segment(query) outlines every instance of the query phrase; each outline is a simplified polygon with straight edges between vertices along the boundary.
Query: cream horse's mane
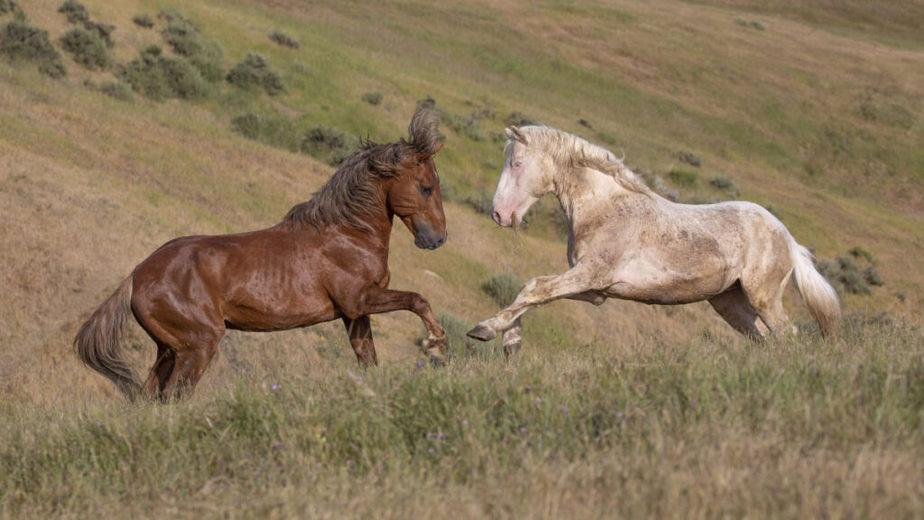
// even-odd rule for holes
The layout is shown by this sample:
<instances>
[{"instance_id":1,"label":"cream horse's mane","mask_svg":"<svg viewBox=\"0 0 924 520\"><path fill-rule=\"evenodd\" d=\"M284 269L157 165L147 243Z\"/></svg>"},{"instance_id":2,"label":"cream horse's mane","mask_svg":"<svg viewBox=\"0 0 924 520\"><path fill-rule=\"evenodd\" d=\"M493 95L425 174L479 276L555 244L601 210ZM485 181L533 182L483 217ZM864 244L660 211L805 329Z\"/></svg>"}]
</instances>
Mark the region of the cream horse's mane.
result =
<instances>
[{"instance_id":1,"label":"cream horse's mane","mask_svg":"<svg viewBox=\"0 0 924 520\"><path fill-rule=\"evenodd\" d=\"M512 128L514 135L518 133L524 136L530 147L534 146L548 154L557 165L564 169L571 169L575 167L585 167L600 171L612 177L624 188L629 191L651 196L655 193L633 172L624 163L624 158L619 158L607 149L589 142L585 139L567 132L546 126L527 126L518 128ZM508 141L507 146L517 138L513 137Z\"/></svg>"}]
</instances>

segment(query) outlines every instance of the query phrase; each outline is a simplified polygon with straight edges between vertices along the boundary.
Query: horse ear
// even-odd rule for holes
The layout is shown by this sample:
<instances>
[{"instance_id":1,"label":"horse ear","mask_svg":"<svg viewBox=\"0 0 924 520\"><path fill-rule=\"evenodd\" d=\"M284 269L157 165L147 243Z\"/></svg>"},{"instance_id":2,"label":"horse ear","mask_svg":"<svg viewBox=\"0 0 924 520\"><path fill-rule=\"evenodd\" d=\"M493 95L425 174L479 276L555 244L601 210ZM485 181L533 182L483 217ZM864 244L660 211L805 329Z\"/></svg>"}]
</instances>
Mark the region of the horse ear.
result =
<instances>
[{"instance_id":1,"label":"horse ear","mask_svg":"<svg viewBox=\"0 0 924 520\"><path fill-rule=\"evenodd\" d=\"M437 142L434 146L432 150L428 152L419 152L417 155L417 161L420 162L425 160L431 157L441 150L443 146L443 142Z\"/></svg>"},{"instance_id":2,"label":"horse ear","mask_svg":"<svg viewBox=\"0 0 924 520\"><path fill-rule=\"evenodd\" d=\"M525 135L515 126L504 128L508 138L516 140L520 142L525 145L528 145L528 141Z\"/></svg>"}]
</instances>

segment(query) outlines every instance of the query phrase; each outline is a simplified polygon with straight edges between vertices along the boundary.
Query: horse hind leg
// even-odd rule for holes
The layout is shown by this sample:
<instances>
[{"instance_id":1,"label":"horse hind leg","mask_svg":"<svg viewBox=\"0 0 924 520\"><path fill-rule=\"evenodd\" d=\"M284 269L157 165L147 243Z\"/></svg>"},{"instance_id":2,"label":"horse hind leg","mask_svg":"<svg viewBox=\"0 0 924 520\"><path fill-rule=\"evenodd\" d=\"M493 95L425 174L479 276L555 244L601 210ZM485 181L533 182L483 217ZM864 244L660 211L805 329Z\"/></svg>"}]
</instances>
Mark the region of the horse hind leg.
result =
<instances>
[{"instance_id":1,"label":"horse hind leg","mask_svg":"<svg viewBox=\"0 0 924 520\"><path fill-rule=\"evenodd\" d=\"M341 317L349 337L350 342L359 363L362 367L376 366L378 362L372 334L370 316L364 315L352 320L346 317Z\"/></svg>"},{"instance_id":2,"label":"horse hind leg","mask_svg":"<svg viewBox=\"0 0 924 520\"><path fill-rule=\"evenodd\" d=\"M170 400L178 398L193 390L216 352L221 338L224 333L224 326L198 323L185 323L182 328L165 326L163 322L148 315L136 314L143 328L158 345L157 357L144 387L149 396L163 400Z\"/></svg>"},{"instance_id":3,"label":"horse hind leg","mask_svg":"<svg viewBox=\"0 0 924 520\"><path fill-rule=\"evenodd\" d=\"M754 339L765 337L768 331L758 312L750 302L738 283L735 283L732 287L708 300L712 306L725 321L741 334Z\"/></svg>"}]
</instances>

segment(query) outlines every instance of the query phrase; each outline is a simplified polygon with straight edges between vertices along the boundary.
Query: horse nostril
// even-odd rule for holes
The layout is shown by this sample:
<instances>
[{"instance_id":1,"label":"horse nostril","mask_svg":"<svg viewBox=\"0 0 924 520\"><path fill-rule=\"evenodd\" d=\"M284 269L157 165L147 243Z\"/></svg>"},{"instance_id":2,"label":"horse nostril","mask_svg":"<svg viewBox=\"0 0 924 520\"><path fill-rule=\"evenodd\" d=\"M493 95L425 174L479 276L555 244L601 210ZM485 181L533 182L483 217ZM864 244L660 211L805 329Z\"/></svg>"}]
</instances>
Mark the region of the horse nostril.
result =
<instances>
[{"instance_id":1,"label":"horse nostril","mask_svg":"<svg viewBox=\"0 0 924 520\"><path fill-rule=\"evenodd\" d=\"M498 224L501 224L501 217L499 211L495 210L493 210L492 217L494 221Z\"/></svg>"}]
</instances>

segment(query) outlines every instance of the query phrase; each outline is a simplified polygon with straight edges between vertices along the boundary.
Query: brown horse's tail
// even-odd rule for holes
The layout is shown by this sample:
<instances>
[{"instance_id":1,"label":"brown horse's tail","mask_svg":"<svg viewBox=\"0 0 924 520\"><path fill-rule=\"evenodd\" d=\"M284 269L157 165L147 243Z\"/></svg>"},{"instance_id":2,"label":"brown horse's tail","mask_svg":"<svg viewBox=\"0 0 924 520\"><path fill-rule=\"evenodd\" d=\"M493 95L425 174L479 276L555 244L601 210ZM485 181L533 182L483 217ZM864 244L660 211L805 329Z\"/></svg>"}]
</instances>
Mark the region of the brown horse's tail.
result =
<instances>
[{"instance_id":1,"label":"brown horse's tail","mask_svg":"<svg viewBox=\"0 0 924 520\"><path fill-rule=\"evenodd\" d=\"M794 276L797 287L811 314L818 324L823 335L828 336L837 333L841 320L841 308L836 291L827 281L814 266L812 253L806 248L798 244L791 238L790 248L794 267Z\"/></svg>"},{"instance_id":2,"label":"brown horse's tail","mask_svg":"<svg viewBox=\"0 0 924 520\"><path fill-rule=\"evenodd\" d=\"M124 359L120 340L127 317L131 314L130 303L132 291L132 277L128 276L118 288L90 317L81 327L74 340L75 353L88 366L114 382L127 398L133 400L138 394L141 387L130 366Z\"/></svg>"}]
</instances>

